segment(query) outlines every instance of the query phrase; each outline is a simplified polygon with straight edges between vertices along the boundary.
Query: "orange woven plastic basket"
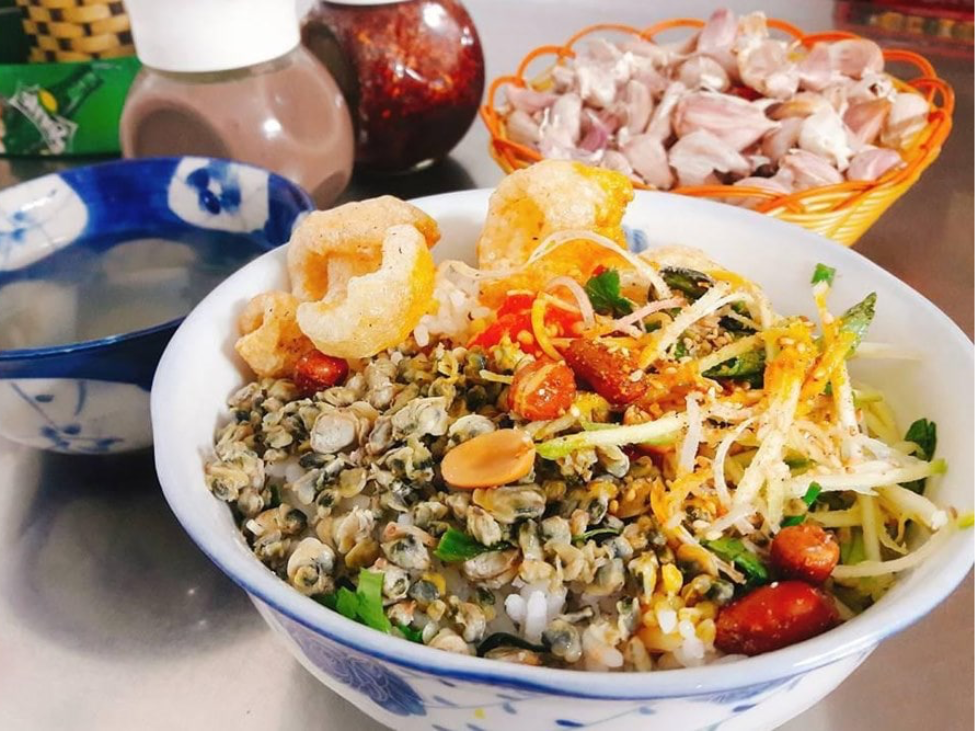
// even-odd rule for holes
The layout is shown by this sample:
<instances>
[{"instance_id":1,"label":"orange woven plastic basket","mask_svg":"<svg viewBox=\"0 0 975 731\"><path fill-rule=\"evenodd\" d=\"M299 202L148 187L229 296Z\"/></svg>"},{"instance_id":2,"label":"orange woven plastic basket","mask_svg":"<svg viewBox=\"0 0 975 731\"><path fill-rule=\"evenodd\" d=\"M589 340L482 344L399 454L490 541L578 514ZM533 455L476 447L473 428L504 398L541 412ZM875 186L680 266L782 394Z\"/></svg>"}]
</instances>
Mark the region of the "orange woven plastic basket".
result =
<instances>
[{"instance_id":1,"label":"orange woven plastic basket","mask_svg":"<svg viewBox=\"0 0 975 731\"><path fill-rule=\"evenodd\" d=\"M926 98L930 107L928 124L901 153L906 164L874 181L845 183L810 189L783 196L762 189L717 185L674 188L672 192L696 197L720 199L753 197L760 200L753 209L802 226L849 246L855 243L884 212L919 179L922 172L934 162L951 130L955 96L950 85L938 76L929 61L915 53L902 50L884 50L885 64L908 64L920 74L909 82L892 77L899 91L913 90ZM533 50L522 60L515 74L496 78L489 88L486 103L481 109L481 116L491 135L490 150L492 156L506 172L526 167L542 159L539 152L507 139L504 121L495 104L498 89L507 84L523 87L537 86L549 71L530 81L524 78L529 66L539 59L552 56L548 69L566 59L575 57L574 45L593 35L628 34L651 40L661 32L683 28L696 29L705 25L703 20L682 18L665 21L642 30L619 24L599 24L585 28L560 46L548 45ZM856 38L855 34L840 32L807 34L785 21L769 19L768 26L811 48L817 42ZM651 189L646 185L634 183L636 188Z\"/></svg>"}]
</instances>

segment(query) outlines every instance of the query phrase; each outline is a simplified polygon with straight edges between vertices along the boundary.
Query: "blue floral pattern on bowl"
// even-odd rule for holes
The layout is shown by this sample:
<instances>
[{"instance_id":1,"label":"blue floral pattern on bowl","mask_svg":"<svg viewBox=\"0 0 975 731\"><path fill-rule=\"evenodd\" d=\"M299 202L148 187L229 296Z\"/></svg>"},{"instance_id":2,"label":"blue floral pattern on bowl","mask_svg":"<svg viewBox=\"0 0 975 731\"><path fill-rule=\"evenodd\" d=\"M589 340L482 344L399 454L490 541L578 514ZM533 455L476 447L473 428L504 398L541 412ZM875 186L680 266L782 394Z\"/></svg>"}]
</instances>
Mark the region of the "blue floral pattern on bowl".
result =
<instances>
[{"instance_id":1,"label":"blue floral pattern on bowl","mask_svg":"<svg viewBox=\"0 0 975 731\"><path fill-rule=\"evenodd\" d=\"M690 717L701 720L691 731L746 731L765 726L754 720L769 717L769 707L786 707L801 683L803 687L793 703L822 696L867 656L869 651L802 675L744 686L726 692L675 697L651 697L627 702L573 698L569 704L560 696L521 687L512 682L500 682L486 695L484 684L447 676L434 666L425 672L373 657L316 632L256 599L254 603L270 625L288 639L288 645L298 660L322 681L378 719L395 729L431 729L435 731L509 731L513 727L553 731L568 729L594 729L598 731L617 731L653 728L689 728L680 724Z\"/></svg>"},{"instance_id":2,"label":"blue floral pattern on bowl","mask_svg":"<svg viewBox=\"0 0 975 731\"><path fill-rule=\"evenodd\" d=\"M198 255L190 260L206 266L202 252L218 251L216 244L202 249L204 242L215 241L213 231L237 239L258 254L287 242L295 224L315 206L296 184L259 168L232 161L195 157L117 161L49 175L0 191L0 307L5 287L31 288L27 298L21 288L14 300L38 302L38 307L70 312L85 306L71 288L58 285L45 261L71 246L86 257L104 256L121 242L165 234L191 242ZM143 448L150 444L148 393L157 362L180 320L159 323L145 329L83 342L69 342L45 318L37 317L37 327L52 327L47 341L65 344L48 347L25 348L0 342L0 436L35 447L70 453L107 453ZM78 407L72 414L65 411L73 403Z\"/></svg>"}]
</instances>

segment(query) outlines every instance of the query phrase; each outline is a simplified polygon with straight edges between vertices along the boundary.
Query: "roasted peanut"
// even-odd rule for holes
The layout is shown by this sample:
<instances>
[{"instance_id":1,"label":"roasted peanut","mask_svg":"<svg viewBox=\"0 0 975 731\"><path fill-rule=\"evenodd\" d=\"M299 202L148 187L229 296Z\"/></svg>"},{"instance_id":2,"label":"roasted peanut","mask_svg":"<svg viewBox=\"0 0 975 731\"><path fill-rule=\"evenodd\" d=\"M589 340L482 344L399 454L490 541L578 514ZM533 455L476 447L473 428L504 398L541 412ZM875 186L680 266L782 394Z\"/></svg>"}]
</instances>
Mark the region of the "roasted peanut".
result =
<instances>
[{"instance_id":1,"label":"roasted peanut","mask_svg":"<svg viewBox=\"0 0 975 731\"><path fill-rule=\"evenodd\" d=\"M761 587L722 609L717 618L715 646L724 653L754 655L783 648L811 638L833 627L838 621L837 611L831 599L815 587L800 581L784 581Z\"/></svg>"},{"instance_id":2,"label":"roasted peanut","mask_svg":"<svg viewBox=\"0 0 975 731\"><path fill-rule=\"evenodd\" d=\"M502 429L479 435L461 444L447 452L441 464L442 476L447 483L456 488L467 489L496 487L513 482L529 474L534 469L535 447L530 435L520 429Z\"/></svg>"},{"instance_id":3,"label":"roasted peanut","mask_svg":"<svg viewBox=\"0 0 975 731\"><path fill-rule=\"evenodd\" d=\"M783 577L798 579L814 584L821 584L828 578L838 562L840 555L840 548L833 535L812 522L783 528L773 540L771 546L771 559L773 565Z\"/></svg>"}]
</instances>

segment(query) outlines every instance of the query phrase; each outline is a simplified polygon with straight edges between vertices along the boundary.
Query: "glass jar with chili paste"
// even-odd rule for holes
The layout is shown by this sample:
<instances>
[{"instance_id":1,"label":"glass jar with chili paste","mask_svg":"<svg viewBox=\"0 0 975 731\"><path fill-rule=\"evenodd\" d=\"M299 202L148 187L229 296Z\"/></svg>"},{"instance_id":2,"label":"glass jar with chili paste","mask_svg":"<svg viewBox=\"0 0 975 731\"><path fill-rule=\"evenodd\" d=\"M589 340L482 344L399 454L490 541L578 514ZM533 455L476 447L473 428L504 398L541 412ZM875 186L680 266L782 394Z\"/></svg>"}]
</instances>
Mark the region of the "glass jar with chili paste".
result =
<instances>
[{"instance_id":1,"label":"glass jar with chili paste","mask_svg":"<svg viewBox=\"0 0 975 731\"><path fill-rule=\"evenodd\" d=\"M479 37L470 17L459 0L330 0L319 3L306 20L302 33L304 45L327 66L340 85L352 111L356 130L356 164L361 170L384 173L403 172L422 167L445 157L467 132L478 110L484 86L484 63Z\"/></svg>"}]
</instances>

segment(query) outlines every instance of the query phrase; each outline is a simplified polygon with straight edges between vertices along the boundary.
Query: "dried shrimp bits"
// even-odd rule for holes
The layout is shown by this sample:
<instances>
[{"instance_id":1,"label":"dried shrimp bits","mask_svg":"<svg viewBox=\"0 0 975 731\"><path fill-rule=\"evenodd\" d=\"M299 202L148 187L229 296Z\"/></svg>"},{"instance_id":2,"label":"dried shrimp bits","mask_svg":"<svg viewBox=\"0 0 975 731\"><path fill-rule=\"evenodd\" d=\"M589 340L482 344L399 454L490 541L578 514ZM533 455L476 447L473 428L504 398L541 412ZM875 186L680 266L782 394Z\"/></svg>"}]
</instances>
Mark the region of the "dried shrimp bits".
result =
<instances>
[{"instance_id":1,"label":"dried shrimp bits","mask_svg":"<svg viewBox=\"0 0 975 731\"><path fill-rule=\"evenodd\" d=\"M390 195L359 202L349 203L327 211L314 212L304 219L294 232L287 249L288 271L294 295L302 300L320 300L328 294L342 291L351 278L375 271L380 265L383 258L383 244L388 230L394 226L411 225L421 233L427 246L432 247L439 238L439 230L435 221L421 210Z\"/></svg>"},{"instance_id":2,"label":"dried shrimp bits","mask_svg":"<svg viewBox=\"0 0 975 731\"><path fill-rule=\"evenodd\" d=\"M323 353L344 358L365 358L403 342L429 308L433 295L435 267L424 236L417 228L409 225L391 227L386 231L382 246L382 263L378 270L349 279L345 292L330 291L321 301L303 303L298 307L297 316L299 327Z\"/></svg>"},{"instance_id":3,"label":"dried shrimp bits","mask_svg":"<svg viewBox=\"0 0 975 731\"><path fill-rule=\"evenodd\" d=\"M292 374L295 364L301 356L313 349L311 341L301 332L296 320L297 309L300 302L296 297L286 292L274 291L260 294L250 300L238 320L238 326L242 336L236 341L235 350L259 377L288 377Z\"/></svg>"}]
</instances>

